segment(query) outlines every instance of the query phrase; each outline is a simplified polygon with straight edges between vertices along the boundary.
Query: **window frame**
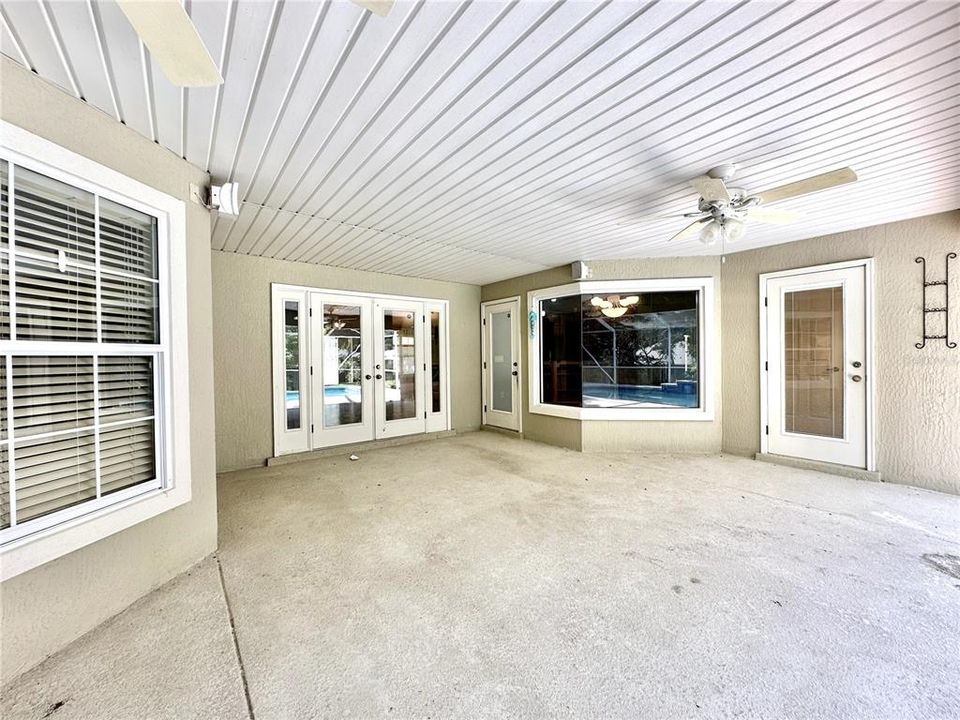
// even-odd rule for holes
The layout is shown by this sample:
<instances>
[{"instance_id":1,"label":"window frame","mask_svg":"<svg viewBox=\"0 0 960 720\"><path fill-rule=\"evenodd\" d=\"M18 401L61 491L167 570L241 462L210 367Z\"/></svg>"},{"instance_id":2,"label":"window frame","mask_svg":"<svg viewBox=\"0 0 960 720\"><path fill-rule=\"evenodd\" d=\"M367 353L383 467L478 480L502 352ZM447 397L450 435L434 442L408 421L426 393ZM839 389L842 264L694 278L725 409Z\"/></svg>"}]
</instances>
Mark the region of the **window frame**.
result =
<instances>
[{"instance_id":1,"label":"window frame","mask_svg":"<svg viewBox=\"0 0 960 720\"><path fill-rule=\"evenodd\" d=\"M714 366L718 351L718 339L715 334L714 277L696 277L692 278L584 281L534 290L527 293L528 320L525 331L529 333L527 368L529 411L535 414L582 420L713 421L715 387ZM698 291L698 335L701 405L697 408L590 408L555 405L541 402L541 329L540 302L551 298L589 294L636 294L672 291Z\"/></svg>"},{"instance_id":2,"label":"window frame","mask_svg":"<svg viewBox=\"0 0 960 720\"><path fill-rule=\"evenodd\" d=\"M190 466L189 405L189 366L187 352L187 298L186 215L184 202L5 121L0 121L0 156L10 164L10 190L11 216L15 217L14 185L17 166L34 171L157 218L157 300L160 340L158 344L0 340L4 357L20 354L83 355L97 358L116 355L150 356L154 359L155 405L153 414L157 478L42 516L3 531L0 547L0 581L12 577L190 501L192 494ZM10 243L15 252L14 222L10 222ZM12 375L7 373L7 393L12 393ZM11 289L15 288L15 268L10 267ZM15 298L11 292L11 317L15 312ZM112 351L103 355L104 346ZM99 278L100 262L95 267Z\"/></svg>"}]
</instances>

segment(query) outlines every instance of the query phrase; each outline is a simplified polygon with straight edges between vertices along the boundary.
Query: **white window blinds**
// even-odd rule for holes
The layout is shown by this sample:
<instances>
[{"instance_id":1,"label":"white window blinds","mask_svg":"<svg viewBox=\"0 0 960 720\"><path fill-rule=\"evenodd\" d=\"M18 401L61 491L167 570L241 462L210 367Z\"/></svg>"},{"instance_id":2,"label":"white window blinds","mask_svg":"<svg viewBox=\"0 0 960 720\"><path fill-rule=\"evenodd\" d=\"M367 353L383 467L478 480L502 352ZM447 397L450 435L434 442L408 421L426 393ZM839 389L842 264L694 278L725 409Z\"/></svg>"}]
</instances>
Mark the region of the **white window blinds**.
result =
<instances>
[{"instance_id":1,"label":"white window blinds","mask_svg":"<svg viewBox=\"0 0 960 720\"><path fill-rule=\"evenodd\" d=\"M82 189L17 164L0 161L0 539L4 542L162 485L160 466L161 368L165 360L165 346L160 335L159 224L156 217L93 191Z\"/></svg>"}]
</instances>

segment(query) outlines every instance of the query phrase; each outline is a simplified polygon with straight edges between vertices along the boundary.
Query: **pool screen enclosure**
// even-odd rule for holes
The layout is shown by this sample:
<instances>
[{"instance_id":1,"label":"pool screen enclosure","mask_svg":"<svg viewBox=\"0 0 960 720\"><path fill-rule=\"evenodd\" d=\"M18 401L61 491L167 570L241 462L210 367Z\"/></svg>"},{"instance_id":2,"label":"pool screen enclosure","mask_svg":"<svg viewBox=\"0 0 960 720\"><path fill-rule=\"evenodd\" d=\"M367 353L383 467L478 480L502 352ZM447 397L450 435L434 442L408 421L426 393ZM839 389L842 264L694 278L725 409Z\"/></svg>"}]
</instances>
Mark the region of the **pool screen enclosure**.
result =
<instances>
[{"instance_id":1,"label":"pool screen enclosure","mask_svg":"<svg viewBox=\"0 0 960 720\"><path fill-rule=\"evenodd\" d=\"M700 406L699 293L693 289L628 295L609 293L571 295L540 300L541 403L586 408L696 408Z\"/></svg>"}]
</instances>

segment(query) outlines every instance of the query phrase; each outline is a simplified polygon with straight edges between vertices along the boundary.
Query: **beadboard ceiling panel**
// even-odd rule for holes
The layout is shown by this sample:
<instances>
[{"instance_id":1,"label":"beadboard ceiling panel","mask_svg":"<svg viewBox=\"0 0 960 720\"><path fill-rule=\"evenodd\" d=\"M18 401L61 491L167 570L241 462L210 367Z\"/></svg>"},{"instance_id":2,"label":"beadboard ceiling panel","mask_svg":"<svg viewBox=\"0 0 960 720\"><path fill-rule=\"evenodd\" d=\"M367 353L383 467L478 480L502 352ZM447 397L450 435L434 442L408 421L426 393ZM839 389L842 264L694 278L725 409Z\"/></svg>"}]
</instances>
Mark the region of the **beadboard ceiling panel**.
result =
<instances>
[{"instance_id":1,"label":"beadboard ceiling panel","mask_svg":"<svg viewBox=\"0 0 960 720\"><path fill-rule=\"evenodd\" d=\"M386 19L373 16L349 2L186 0L185 6L226 81L222 87L180 90L167 81L112 0L1 0L0 51L212 174L215 182L238 181L244 202L239 218L216 218L212 246L225 251L463 282L485 283L585 258L697 255L764 246L960 208L960 5L951 1L900 1L498 2L399 1ZM849 164L861 178L855 183L776 205L803 213L803 220L787 226L751 223L746 237L734 246L706 248L696 239L668 243L685 220L642 217L695 211L697 196L686 182L725 161L741 166L732 184L754 192Z\"/></svg>"}]
</instances>

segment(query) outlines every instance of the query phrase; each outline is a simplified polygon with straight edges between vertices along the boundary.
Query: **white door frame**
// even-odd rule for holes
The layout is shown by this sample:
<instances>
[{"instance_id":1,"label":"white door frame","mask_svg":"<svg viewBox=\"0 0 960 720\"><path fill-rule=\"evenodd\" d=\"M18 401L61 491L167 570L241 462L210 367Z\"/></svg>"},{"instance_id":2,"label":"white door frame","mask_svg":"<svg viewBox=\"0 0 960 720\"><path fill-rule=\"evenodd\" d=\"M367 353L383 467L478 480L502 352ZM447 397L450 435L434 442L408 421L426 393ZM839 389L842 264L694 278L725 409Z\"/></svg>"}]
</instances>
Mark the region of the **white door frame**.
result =
<instances>
[{"instance_id":1,"label":"white door frame","mask_svg":"<svg viewBox=\"0 0 960 720\"><path fill-rule=\"evenodd\" d=\"M480 308L481 332L481 392L482 425L487 425L488 375L489 370L488 363L488 330L485 325L487 307L496 305L512 303L512 317L516 319L518 332L513 333L512 345L518 380L514 400L517 411L517 432L522 434L523 402L523 390L522 385L524 376L522 366L522 334L524 330L520 310L520 296L513 296L490 301L482 302Z\"/></svg>"},{"instance_id":2,"label":"white door frame","mask_svg":"<svg viewBox=\"0 0 960 720\"><path fill-rule=\"evenodd\" d=\"M767 281L771 279L804 275L827 271L862 267L864 271L865 302L865 366L868 372L864 373L866 388L866 428L865 432L866 452L866 471L876 471L875 427L876 423L876 409L875 394L877 369L875 347L875 309L874 262L873 257L815 266L795 268L781 271L759 274L760 352L759 357L760 417L760 447L762 453L767 454L769 445L766 429L769 423L768 414L768 375L766 367L768 346L767 333L768 312L767 297Z\"/></svg>"}]
</instances>

